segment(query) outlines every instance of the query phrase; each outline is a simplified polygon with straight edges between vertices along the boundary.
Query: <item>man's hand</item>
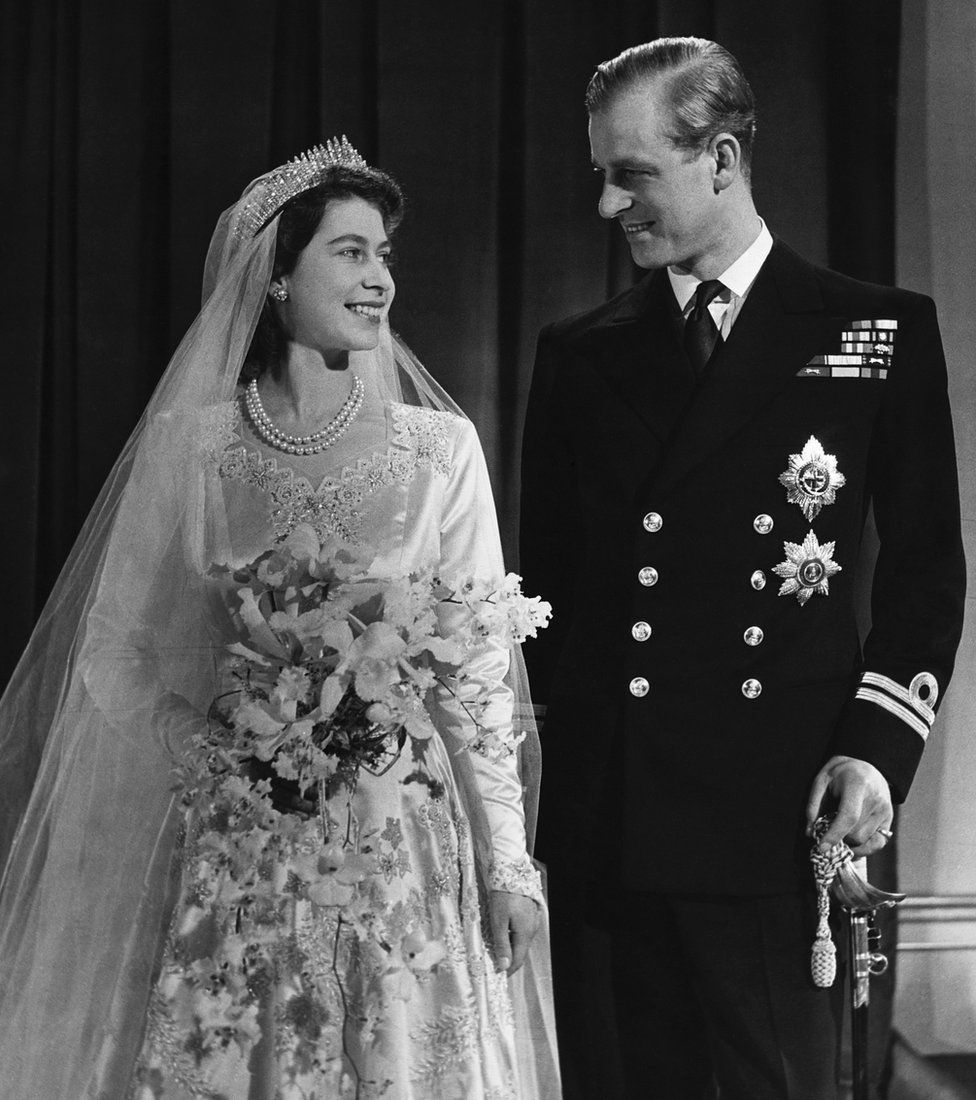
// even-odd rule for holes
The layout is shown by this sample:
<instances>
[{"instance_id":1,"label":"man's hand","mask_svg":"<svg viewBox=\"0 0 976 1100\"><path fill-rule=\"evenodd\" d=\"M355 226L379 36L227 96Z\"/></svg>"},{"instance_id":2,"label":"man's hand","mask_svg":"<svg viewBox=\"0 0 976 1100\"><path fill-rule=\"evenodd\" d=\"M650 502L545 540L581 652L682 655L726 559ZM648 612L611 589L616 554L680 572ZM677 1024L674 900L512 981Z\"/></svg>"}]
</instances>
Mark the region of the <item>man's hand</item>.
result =
<instances>
[{"instance_id":1,"label":"man's hand","mask_svg":"<svg viewBox=\"0 0 976 1100\"><path fill-rule=\"evenodd\" d=\"M497 966L510 976L518 970L524 962L529 946L537 931L541 920L541 911L539 905L531 899L524 896L501 891L491 891L489 897L489 917Z\"/></svg>"},{"instance_id":2,"label":"man's hand","mask_svg":"<svg viewBox=\"0 0 976 1100\"><path fill-rule=\"evenodd\" d=\"M894 815L888 783L882 774L868 762L845 756L835 756L828 761L814 779L807 807L807 834L812 835L813 824L825 809L822 804L828 794L837 804L835 816L821 843L826 848L843 840L849 844L855 858L869 855L883 848L887 838L880 830L889 830Z\"/></svg>"}]
</instances>

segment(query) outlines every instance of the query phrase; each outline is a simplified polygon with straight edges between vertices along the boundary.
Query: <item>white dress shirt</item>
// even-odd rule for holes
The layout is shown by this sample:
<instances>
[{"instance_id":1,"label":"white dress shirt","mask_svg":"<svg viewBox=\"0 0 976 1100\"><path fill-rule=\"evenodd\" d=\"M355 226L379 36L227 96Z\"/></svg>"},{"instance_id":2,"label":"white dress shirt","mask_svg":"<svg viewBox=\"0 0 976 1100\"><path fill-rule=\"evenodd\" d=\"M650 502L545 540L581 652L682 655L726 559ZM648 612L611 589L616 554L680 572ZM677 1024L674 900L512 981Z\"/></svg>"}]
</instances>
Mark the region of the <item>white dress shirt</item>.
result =
<instances>
[{"instance_id":1,"label":"white dress shirt","mask_svg":"<svg viewBox=\"0 0 976 1100\"><path fill-rule=\"evenodd\" d=\"M725 288L713 299L708 308L723 340L727 339L733 325L755 280L773 245L772 237L764 221L760 218L758 235L746 249L718 278ZM679 272L669 267L668 274L672 288L684 319L689 315L697 288L702 280L693 275Z\"/></svg>"}]
</instances>

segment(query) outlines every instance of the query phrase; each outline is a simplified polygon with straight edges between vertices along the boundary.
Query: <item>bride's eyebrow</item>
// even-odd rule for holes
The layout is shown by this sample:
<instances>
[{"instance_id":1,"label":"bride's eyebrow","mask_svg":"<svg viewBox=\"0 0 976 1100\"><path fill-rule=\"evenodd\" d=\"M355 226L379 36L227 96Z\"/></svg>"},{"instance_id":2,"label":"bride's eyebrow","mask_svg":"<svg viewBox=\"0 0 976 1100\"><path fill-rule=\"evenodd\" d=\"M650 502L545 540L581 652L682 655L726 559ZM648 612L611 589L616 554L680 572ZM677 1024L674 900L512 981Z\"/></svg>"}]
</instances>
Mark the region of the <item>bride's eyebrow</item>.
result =
<instances>
[{"instance_id":1,"label":"bride's eyebrow","mask_svg":"<svg viewBox=\"0 0 976 1100\"><path fill-rule=\"evenodd\" d=\"M327 242L328 246L330 246L347 241L353 242L369 248L370 241L361 235L349 233L341 235ZM376 243L376 248L381 248L389 246L390 242L387 238Z\"/></svg>"}]
</instances>

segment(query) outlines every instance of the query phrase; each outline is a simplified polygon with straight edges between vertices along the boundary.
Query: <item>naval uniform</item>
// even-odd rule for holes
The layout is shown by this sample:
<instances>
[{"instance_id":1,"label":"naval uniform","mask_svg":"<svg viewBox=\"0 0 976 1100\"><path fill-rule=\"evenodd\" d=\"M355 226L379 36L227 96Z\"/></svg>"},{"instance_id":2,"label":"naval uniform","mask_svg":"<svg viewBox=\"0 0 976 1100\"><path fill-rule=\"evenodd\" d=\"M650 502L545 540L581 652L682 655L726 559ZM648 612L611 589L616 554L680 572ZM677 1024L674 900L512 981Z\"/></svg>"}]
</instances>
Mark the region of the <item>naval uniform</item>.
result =
<instances>
[{"instance_id":1,"label":"naval uniform","mask_svg":"<svg viewBox=\"0 0 976 1100\"><path fill-rule=\"evenodd\" d=\"M729 269L730 293L711 306L722 336L703 374L694 374L680 342L691 289L662 268L592 312L550 325L540 337L524 436L521 565L526 587L554 604L552 626L526 647L533 697L547 706L538 851L550 866L556 991L569 1096L593 1027L580 974L577 913L611 932L617 1023L630 1076L644 1068L663 1098L695 1096L714 1067L727 1097L823 1097L832 1073L834 1003L808 981L809 951L815 920L803 813L813 777L837 753L871 762L887 777L895 801L904 800L951 673L960 633L965 580L955 458L944 360L933 302L912 292L862 283L805 261L763 229L747 256L759 273ZM872 586L872 629L862 648L855 620L853 581L868 509L873 504L880 545Z\"/></svg>"}]
</instances>

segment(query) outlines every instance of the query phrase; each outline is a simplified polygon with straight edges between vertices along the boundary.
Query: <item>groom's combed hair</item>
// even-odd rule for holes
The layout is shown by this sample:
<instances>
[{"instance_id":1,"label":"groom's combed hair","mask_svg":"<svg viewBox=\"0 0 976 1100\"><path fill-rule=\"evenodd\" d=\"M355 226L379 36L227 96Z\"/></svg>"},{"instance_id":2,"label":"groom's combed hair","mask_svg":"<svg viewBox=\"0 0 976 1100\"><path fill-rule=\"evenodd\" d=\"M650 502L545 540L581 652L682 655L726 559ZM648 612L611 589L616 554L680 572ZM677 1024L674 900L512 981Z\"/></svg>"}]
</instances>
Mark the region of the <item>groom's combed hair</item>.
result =
<instances>
[{"instance_id":1,"label":"groom's combed hair","mask_svg":"<svg viewBox=\"0 0 976 1100\"><path fill-rule=\"evenodd\" d=\"M676 148L697 152L704 148L715 134L725 132L733 134L741 146L745 176L749 175L756 124L756 109L752 90L734 56L715 42L695 37L674 37L659 39L630 48L599 66L587 86L585 101L588 112L592 114L604 109L620 94L660 76L664 78L664 87L672 114L672 129L669 136Z\"/></svg>"}]
</instances>

